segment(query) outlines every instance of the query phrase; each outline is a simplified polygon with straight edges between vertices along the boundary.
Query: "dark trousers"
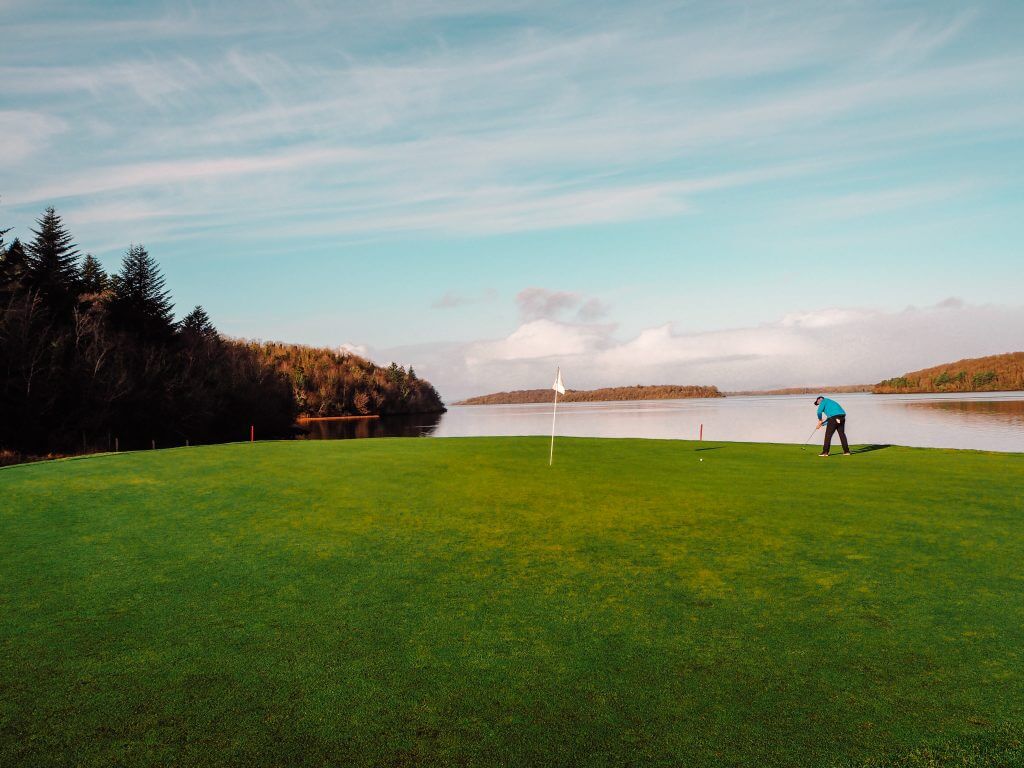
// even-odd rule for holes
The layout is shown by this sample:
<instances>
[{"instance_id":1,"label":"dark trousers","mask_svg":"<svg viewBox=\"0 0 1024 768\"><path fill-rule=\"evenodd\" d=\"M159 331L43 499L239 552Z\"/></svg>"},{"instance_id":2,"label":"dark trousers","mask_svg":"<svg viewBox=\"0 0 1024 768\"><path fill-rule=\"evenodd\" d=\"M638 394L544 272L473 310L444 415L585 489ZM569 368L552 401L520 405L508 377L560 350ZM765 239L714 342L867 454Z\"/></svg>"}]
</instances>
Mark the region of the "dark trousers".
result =
<instances>
[{"instance_id":1,"label":"dark trousers","mask_svg":"<svg viewBox=\"0 0 1024 768\"><path fill-rule=\"evenodd\" d=\"M844 453L849 453L849 448L845 431L845 427L846 415L840 415L828 419L824 438L823 453L828 454L830 451L832 437L835 432L838 432Z\"/></svg>"}]
</instances>

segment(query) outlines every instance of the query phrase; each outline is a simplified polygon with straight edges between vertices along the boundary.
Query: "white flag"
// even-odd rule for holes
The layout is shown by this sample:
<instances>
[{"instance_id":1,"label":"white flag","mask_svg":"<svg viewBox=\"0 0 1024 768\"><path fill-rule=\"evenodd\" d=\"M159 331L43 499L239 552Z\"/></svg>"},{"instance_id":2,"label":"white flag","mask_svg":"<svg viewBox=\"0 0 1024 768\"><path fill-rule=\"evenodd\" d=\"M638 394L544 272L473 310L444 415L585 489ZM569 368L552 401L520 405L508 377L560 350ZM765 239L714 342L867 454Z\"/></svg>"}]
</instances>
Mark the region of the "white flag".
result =
<instances>
[{"instance_id":1,"label":"white flag","mask_svg":"<svg viewBox=\"0 0 1024 768\"><path fill-rule=\"evenodd\" d=\"M560 371L558 367L555 381L551 388L560 394L564 395L566 392Z\"/></svg>"},{"instance_id":2,"label":"white flag","mask_svg":"<svg viewBox=\"0 0 1024 768\"><path fill-rule=\"evenodd\" d=\"M556 378L551 388L556 392L554 398L552 420L551 442L549 454L549 467L553 462L553 454L558 396L560 394L564 395L566 393L559 366L556 370Z\"/></svg>"}]
</instances>

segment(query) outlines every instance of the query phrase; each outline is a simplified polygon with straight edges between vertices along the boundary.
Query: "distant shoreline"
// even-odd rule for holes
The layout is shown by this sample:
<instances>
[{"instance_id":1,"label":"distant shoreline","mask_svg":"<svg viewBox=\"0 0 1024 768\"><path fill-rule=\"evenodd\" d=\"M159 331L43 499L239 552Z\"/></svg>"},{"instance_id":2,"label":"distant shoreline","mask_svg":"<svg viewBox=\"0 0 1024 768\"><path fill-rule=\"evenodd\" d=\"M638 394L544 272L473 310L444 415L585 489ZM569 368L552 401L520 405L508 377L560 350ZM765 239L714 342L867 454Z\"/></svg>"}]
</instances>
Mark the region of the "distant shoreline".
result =
<instances>
[{"instance_id":1,"label":"distant shoreline","mask_svg":"<svg viewBox=\"0 0 1024 768\"><path fill-rule=\"evenodd\" d=\"M625 387L602 388L593 390L567 390L565 394L559 396L559 402L616 402L646 400L692 399L701 398L720 398L725 396L715 386L679 385L637 385ZM549 403L554 399L553 389L533 389L493 393L465 399L453 404L461 406L482 405L503 405Z\"/></svg>"},{"instance_id":2,"label":"distant shoreline","mask_svg":"<svg viewBox=\"0 0 1024 768\"><path fill-rule=\"evenodd\" d=\"M729 391L725 393L725 397L748 396L771 396L816 394L873 393L876 385L865 384L863 385L851 385L808 387L800 387L760 390Z\"/></svg>"}]
</instances>

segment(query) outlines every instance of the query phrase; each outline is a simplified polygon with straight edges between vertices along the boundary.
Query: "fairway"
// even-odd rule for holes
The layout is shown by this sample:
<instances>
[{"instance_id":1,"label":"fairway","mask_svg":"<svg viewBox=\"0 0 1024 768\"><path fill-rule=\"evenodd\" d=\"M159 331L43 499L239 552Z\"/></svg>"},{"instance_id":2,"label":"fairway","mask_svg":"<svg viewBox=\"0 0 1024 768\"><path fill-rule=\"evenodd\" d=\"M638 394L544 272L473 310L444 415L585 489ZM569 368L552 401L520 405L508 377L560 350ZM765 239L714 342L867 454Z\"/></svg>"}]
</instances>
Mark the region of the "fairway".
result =
<instances>
[{"instance_id":1,"label":"fairway","mask_svg":"<svg viewBox=\"0 0 1024 768\"><path fill-rule=\"evenodd\" d=\"M120 454L0 469L0 766L367 765L1004 766L1024 763L1024 455L888 447L822 460L797 446L560 438L551 469L543 437L272 442Z\"/></svg>"}]
</instances>

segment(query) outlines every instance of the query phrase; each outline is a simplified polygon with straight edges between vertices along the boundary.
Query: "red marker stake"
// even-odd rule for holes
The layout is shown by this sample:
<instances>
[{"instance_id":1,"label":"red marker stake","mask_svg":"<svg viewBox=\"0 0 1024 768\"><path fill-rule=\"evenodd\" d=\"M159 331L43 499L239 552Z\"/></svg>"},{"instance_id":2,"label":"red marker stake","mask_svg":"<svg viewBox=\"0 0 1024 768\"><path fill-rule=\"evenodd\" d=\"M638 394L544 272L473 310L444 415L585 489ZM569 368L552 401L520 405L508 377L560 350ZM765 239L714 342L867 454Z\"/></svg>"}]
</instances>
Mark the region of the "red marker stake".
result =
<instances>
[{"instance_id":1,"label":"red marker stake","mask_svg":"<svg viewBox=\"0 0 1024 768\"><path fill-rule=\"evenodd\" d=\"M699 432L699 440L702 441L703 429L703 425L701 422Z\"/></svg>"},{"instance_id":2,"label":"red marker stake","mask_svg":"<svg viewBox=\"0 0 1024 768\"><path fill-rule=\"evenodd\" d=\"M254 436L254 425L251 425L250 432L250 442L254 442L255 441Z\"/></svg>"}]
</instances>

